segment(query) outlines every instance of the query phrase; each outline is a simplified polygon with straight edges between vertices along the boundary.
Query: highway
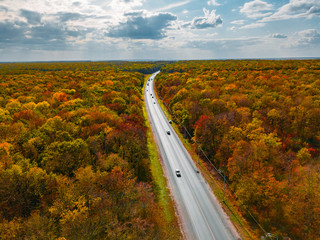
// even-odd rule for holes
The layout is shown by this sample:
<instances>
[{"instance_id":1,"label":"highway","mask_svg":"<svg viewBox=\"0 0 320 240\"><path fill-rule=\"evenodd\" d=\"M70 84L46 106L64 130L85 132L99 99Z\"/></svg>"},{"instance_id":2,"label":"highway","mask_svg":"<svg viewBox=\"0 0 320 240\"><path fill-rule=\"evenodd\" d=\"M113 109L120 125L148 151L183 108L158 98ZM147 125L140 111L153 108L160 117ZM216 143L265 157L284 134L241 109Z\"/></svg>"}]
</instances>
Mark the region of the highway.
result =
<instances>
[{"instance_id":1,"label":"highway","mask_svg":"<svg viewBox=\"0 0 320 240\"><path fill-rule=\"evenodd\" d=\"M217 240L240 239L239 235L230 221L222 209L216 198L193 162L189 154L174 131L171 125L161 109L156 98L153 86L155 76L160 72L155 72L149 79L145 87L145 101L150 122L160 154L166 167L165 171L168 178L168 183L177 207L179 218L181 222L185 238L192 240L198 239L205 240L213 239ZM176 169L179 169L181 173L181 178L176 175Z\"/></svg>"}]
</instances>

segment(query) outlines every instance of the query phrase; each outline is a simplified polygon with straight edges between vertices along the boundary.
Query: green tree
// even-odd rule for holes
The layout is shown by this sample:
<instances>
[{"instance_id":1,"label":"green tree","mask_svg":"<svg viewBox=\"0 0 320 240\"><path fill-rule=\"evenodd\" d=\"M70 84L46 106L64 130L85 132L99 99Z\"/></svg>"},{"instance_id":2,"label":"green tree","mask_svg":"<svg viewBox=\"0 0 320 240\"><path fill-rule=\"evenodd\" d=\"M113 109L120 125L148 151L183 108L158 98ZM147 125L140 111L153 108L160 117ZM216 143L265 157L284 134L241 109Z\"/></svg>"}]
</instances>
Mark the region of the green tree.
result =
<instances>
[{"instance_id":1,"label":"green tree","mask_svg":"<svg viewBox=\"0 0 320 240\"><path fill-rule=\"evenodd\" d=\"M88 146L82 139L76 139L72 141L52 142L44 152L42 157L41 166L49 172L61 173L65 175L72 176L74 171L80 167L85 166L91 163L91 158Z\"/></svg>"}]
</instances>

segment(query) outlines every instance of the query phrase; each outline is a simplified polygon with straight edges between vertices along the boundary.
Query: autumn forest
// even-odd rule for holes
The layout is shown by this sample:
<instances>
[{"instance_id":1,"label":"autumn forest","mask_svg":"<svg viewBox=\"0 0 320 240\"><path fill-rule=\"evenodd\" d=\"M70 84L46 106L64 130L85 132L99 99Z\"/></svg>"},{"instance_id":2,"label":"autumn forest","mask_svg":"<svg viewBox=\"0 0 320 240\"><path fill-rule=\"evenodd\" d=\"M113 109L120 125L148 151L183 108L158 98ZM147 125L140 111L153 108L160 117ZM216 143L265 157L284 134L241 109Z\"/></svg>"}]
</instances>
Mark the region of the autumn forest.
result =
<instances>
[{"instance_id":1,"label":"autumn forest","mask_svg":"<svg viewBox=\"0 0 320 240\"><path fill-rule=\"evenodd\" d=\"M195 151L203 150L200 154L204 160L211 162L225 173L239 207L246 216L248 210L258 220L265 231L271 232L279 238L288 237L292 239L320 239L320 159L319 155L320 147L320 60L295 61L291 60L283 61L251 60L253 61L242 61L199 61L179 62L165 66L156 82L157 91L175 118L177 122L181 123L180 130L184 132L184 126L191 135L185 134L194 145Z\"/></svg>"},{"instance_id":2,"label":"autumn forest","mask_svg":"<svg viewBox=\"0 0 320 240\"><path fill-rule=\"evenodd\" d=\"M150 169L150 153L148 149L146 118L144 114L143 88L148 74L161 70L155 81L156 92L170 113L173 121L204 162L209 162L225 173L230 188L239 210L249 223L248 209L264 230L274 233L280 239L320 239L320 60L230 60L226 61L130 62L63 62L41 63L0 63L0 239L176 239L182 236L169 230L168 225L173 225L166 218L159 199L159 188ZM253 232L258 236L260 229L252 223Z\"/></svg>"},{"instance_id":3,"label":"autumn forest","mask_svg":"<svg viewBox=\"0 0 320 240\"><path fill-rule=\"evenodd\" d=\"M61 236L67 239L167 239L167 233L163 231L161 210L156 201L150 172L146 139L146 129L142 108L143 104L142 89L144 82L143 74L131 69L153 72L154 64L142 64L138 65L114 63L66 63L20 64L2 64L0 72L0 158L0 239L56 239Z\"/></svg>"}]
</instances>

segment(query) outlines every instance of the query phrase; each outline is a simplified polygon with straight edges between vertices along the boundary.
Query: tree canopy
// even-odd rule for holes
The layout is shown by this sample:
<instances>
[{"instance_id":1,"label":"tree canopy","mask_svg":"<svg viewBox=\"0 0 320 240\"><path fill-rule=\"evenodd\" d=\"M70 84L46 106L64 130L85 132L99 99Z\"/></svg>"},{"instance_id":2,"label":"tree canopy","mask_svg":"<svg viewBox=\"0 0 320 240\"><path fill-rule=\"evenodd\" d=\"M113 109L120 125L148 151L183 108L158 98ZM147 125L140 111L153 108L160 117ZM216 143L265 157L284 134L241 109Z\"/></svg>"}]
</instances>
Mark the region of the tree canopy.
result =
<instances>
[{"instance_id":1,"label":"tree canopy","mask_svg":"<svg viewBox=\"0 0 320 240\"><path fill-rule=\"evenodd\" d=\"M143 103L142 87L144 82L144 73L154 72L160 67L159 63L97 62L78 62L73 63L22 63L0 64L0 239L55 239L62 237L69 239L165 239L169 237L165 231L162 211L156 199L151 176L146 137L146 127L142 109Z\"/></svg>"},{"instance_id":2,"label":"tree canopy","mask_svg":"<svg viewBox=\"0 0 320 240\"><path fill-rule=\"evenodd\" d=\"M280 237L289 236L293 239L320 239L320 203L319 199L320 189L320 60L243 60L235 61L228 61L181 61L164 66L156 81L157 92L172 113L175 121L180 124L180 130L184 131L183 125L190 134L188 138L197 152L199 146L214 165L225 172L238 203L243 212L247 209L260 221L265 230L275 233Z\"/></svg>"}]
</instances>

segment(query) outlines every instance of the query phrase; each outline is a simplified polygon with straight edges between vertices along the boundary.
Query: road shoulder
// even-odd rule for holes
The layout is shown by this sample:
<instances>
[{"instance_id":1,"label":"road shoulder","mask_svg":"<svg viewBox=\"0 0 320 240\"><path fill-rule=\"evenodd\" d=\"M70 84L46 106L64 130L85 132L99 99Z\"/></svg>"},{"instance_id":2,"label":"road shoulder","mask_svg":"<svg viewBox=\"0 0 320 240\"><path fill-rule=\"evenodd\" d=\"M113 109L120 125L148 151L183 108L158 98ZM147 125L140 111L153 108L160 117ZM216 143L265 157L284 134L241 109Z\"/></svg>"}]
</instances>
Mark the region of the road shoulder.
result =
<instances>
[{"instance_id":1,"label":"road shoulder","mask_svg":"<svg viewBox=\"0 0 320 240\"><path fill-rule=\"evenodd\" d=\"M155 194L160 205L163 210L163 215L165 222L166 231L170 237L170 239L186 239L183 233L182 225L177 212L176 209L175 203L172 198L170 185L168 181L166 169L163 165L164 163L159 154L159 150L156 143L156 138L152 129L150 125L149 119L149 115L147 112L146 105L143 108L143 113L145 118L145 122L147 129L147 140L149 156L150 160L151 170L155 192ZM145 84L148 78L152 75L145 75ZM144 87L143 90L144 93Z\"/></svg>"}]
</instances>

